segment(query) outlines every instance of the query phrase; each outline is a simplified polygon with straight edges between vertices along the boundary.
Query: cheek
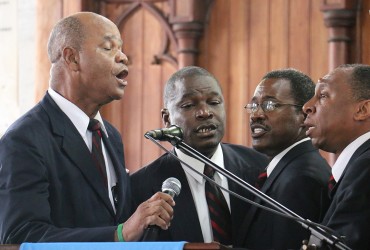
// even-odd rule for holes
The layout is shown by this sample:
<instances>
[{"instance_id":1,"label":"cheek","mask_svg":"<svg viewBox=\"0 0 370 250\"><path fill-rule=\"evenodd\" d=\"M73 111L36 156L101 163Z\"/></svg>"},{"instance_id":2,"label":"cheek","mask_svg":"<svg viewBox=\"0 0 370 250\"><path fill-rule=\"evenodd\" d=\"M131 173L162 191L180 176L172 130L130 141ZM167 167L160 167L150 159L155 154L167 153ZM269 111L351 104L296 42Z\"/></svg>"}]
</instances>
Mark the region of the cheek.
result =
<instances>
[{"instance_id":1,"label":"cheek","mask_svg":"<svg viewBox=\"0 0 370 250\"><path fill-rule=\"evenodd\" d=\"M188 116L176 110L172 113L176 115L170 115L170 119L172 125L173 124L180 126L183 130L184 129L187 127L187 123L189 122Z\"/></svg>"}]
</instances>

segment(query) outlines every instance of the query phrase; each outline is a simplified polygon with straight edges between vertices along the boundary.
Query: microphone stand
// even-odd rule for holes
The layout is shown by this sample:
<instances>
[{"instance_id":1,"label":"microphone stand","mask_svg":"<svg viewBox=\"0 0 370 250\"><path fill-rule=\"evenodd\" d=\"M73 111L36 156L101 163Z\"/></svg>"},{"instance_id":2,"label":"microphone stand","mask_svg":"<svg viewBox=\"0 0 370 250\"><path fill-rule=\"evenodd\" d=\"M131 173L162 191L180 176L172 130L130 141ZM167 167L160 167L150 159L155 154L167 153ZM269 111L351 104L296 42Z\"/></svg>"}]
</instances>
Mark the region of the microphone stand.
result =
<instances>
[{"instance_id":1,"label":"microphone stand","mask_svg":"<svg viewBox=\"0 0 370 250\"><path fill-rule=\"evenodd\" d=\"M205 164L209 165L218 172L236 183L273 207L277 209L283 213L294 218L297 218L296 222L300 223L304 228L310 230L311 234L310 238L309 243L313 248L320 247L324 246L326 243L336 247L337 249L346 250L350 250L350 248L343 243L341 239L329 233L322 228L315 225L310 221L305 219L284 206L273 199L256 188L224 168L222 168L213 162L208 158L202 154L185 143L183 141L181 138L168 134L166 139L174 146L182 150ZM150 137L154 140L150 135L145 134L146 139Z\"/></svg>"}]
</instances>

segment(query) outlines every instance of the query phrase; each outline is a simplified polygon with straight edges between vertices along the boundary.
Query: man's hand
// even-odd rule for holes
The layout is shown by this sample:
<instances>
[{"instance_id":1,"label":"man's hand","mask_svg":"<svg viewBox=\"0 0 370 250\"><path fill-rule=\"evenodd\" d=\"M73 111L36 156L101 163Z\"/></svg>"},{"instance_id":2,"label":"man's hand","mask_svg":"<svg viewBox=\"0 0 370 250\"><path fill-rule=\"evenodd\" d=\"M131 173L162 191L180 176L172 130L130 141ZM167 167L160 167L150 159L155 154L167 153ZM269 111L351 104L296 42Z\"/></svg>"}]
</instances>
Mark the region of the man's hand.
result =
<instances>
[{"instance_id":1,"label":"man's hand","mask_svg":"<svg viewBox=\"0 0 370 250\"><path fill-rule=\"evenodd\" d=\"M151 197L151 198L144 202L139 205L135 212L124 224L122 232L125 241L135 241L139 240L143 233L146 228L150 225L156 225L165 231L170 226L170 222L173 217L173 206L176 204L171 196L162 192L158 192Z\"/></svg>"}]
</instances>

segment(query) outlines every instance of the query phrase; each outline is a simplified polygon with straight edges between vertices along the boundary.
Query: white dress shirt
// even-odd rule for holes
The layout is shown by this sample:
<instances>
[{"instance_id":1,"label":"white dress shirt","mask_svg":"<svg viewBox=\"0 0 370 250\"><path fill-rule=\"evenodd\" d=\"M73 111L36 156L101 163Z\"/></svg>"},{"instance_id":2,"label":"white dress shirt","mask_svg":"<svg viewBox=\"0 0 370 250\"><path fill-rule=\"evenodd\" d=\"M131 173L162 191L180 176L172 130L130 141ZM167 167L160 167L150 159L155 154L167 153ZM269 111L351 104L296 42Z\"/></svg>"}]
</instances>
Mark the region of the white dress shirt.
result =
<instances>
[{"instance_id":1,"label":"white dress shirt","mask_svg":"<svg viewBox=\"0 0 370 250\"><path fill-rule=\"evenodd\" d=\"M61 110L65 113L74 125L80 134L82 138L85 142L90 151L92 151L92 132L87 129L90 119L83 111L74 104L59 94L55 91L49 87L48 92L51 97L56 103ZM111 188L117 184L117 179L115 171L109 155L106 149L102 139L102 149L105 161L106 169L108 184L108 194L113 208L116 213L116 211L111 190ZM101 124L102 130L108 139L108 135L104 125L103 121L99 112L98 112L94 119L98 120Z\"/></svg>"},{"instance_id":2,"label":"white dress shirt","mask_svg":"<svg viewBox=\"0 0 370 250\"><path fill-rule=\"evenodd\" d=\"M181 163L186 175L190 188L198 215L204 242L208 243L213 241L212 229L209 216L208 207L205 195L205 179L200 175L188 168L185 164ZM199 172L203 174L204 168L204 163L185 154L178 149L174 148L178 157ZM220 143L217 149L213 156L212 155L211 161L222 168L224 168L224 161L222 149ZM215 172L214 178L216 182L228 190L228 183L227 178L217 172ZM230 209L230 198L228 193L223 190L221 190L223 194Z\"/></svg>"},{"instance_id":3,"label":"white dress shirt","mask_svg":"<svg viewBox=\"0 0 370 250\"><path fill-rule=\"evenodd\" d=\"M370 132L367 132L359 137L347 146L341 153L332 168L332 173L334 178L337 183L343 173L350 159L358 148L364 143L368 140L370 139Z\"/></svg>"}]
</instances>

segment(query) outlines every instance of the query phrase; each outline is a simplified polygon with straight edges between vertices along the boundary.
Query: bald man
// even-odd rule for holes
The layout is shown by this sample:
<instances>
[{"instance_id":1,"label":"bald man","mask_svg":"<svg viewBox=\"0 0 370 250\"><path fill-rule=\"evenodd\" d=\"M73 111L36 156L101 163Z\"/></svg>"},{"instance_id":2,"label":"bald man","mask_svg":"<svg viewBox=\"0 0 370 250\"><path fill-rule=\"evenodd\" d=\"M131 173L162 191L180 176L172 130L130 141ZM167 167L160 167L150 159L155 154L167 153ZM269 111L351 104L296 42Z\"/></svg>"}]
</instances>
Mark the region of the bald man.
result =
<instances>
[{"instance_id":1,"label":"bald man","mask_svg":"<svg viewBox=\"0 0 370 250\"><path fill-rule=\"evenodd\" d=\"M52 30L48 44L48 54L51 64L49 88L43 99L27 113L12 124L0 142L0 243L17 244L24 242L133 241L138 240L149 225L157 225L163 229L167 229L173 216L173 199L167 194L157 193L140 205L130 218L131 193L129 179L125 169L122 139L118 131L109 123L102 118L99 112L100 108L111 101L121 99L127 84L126 78L128 74L127 57L122 51L121 35L116 25L105 17L89 12L81 12L60 20Z\"/></svg>"}]
</instances>

